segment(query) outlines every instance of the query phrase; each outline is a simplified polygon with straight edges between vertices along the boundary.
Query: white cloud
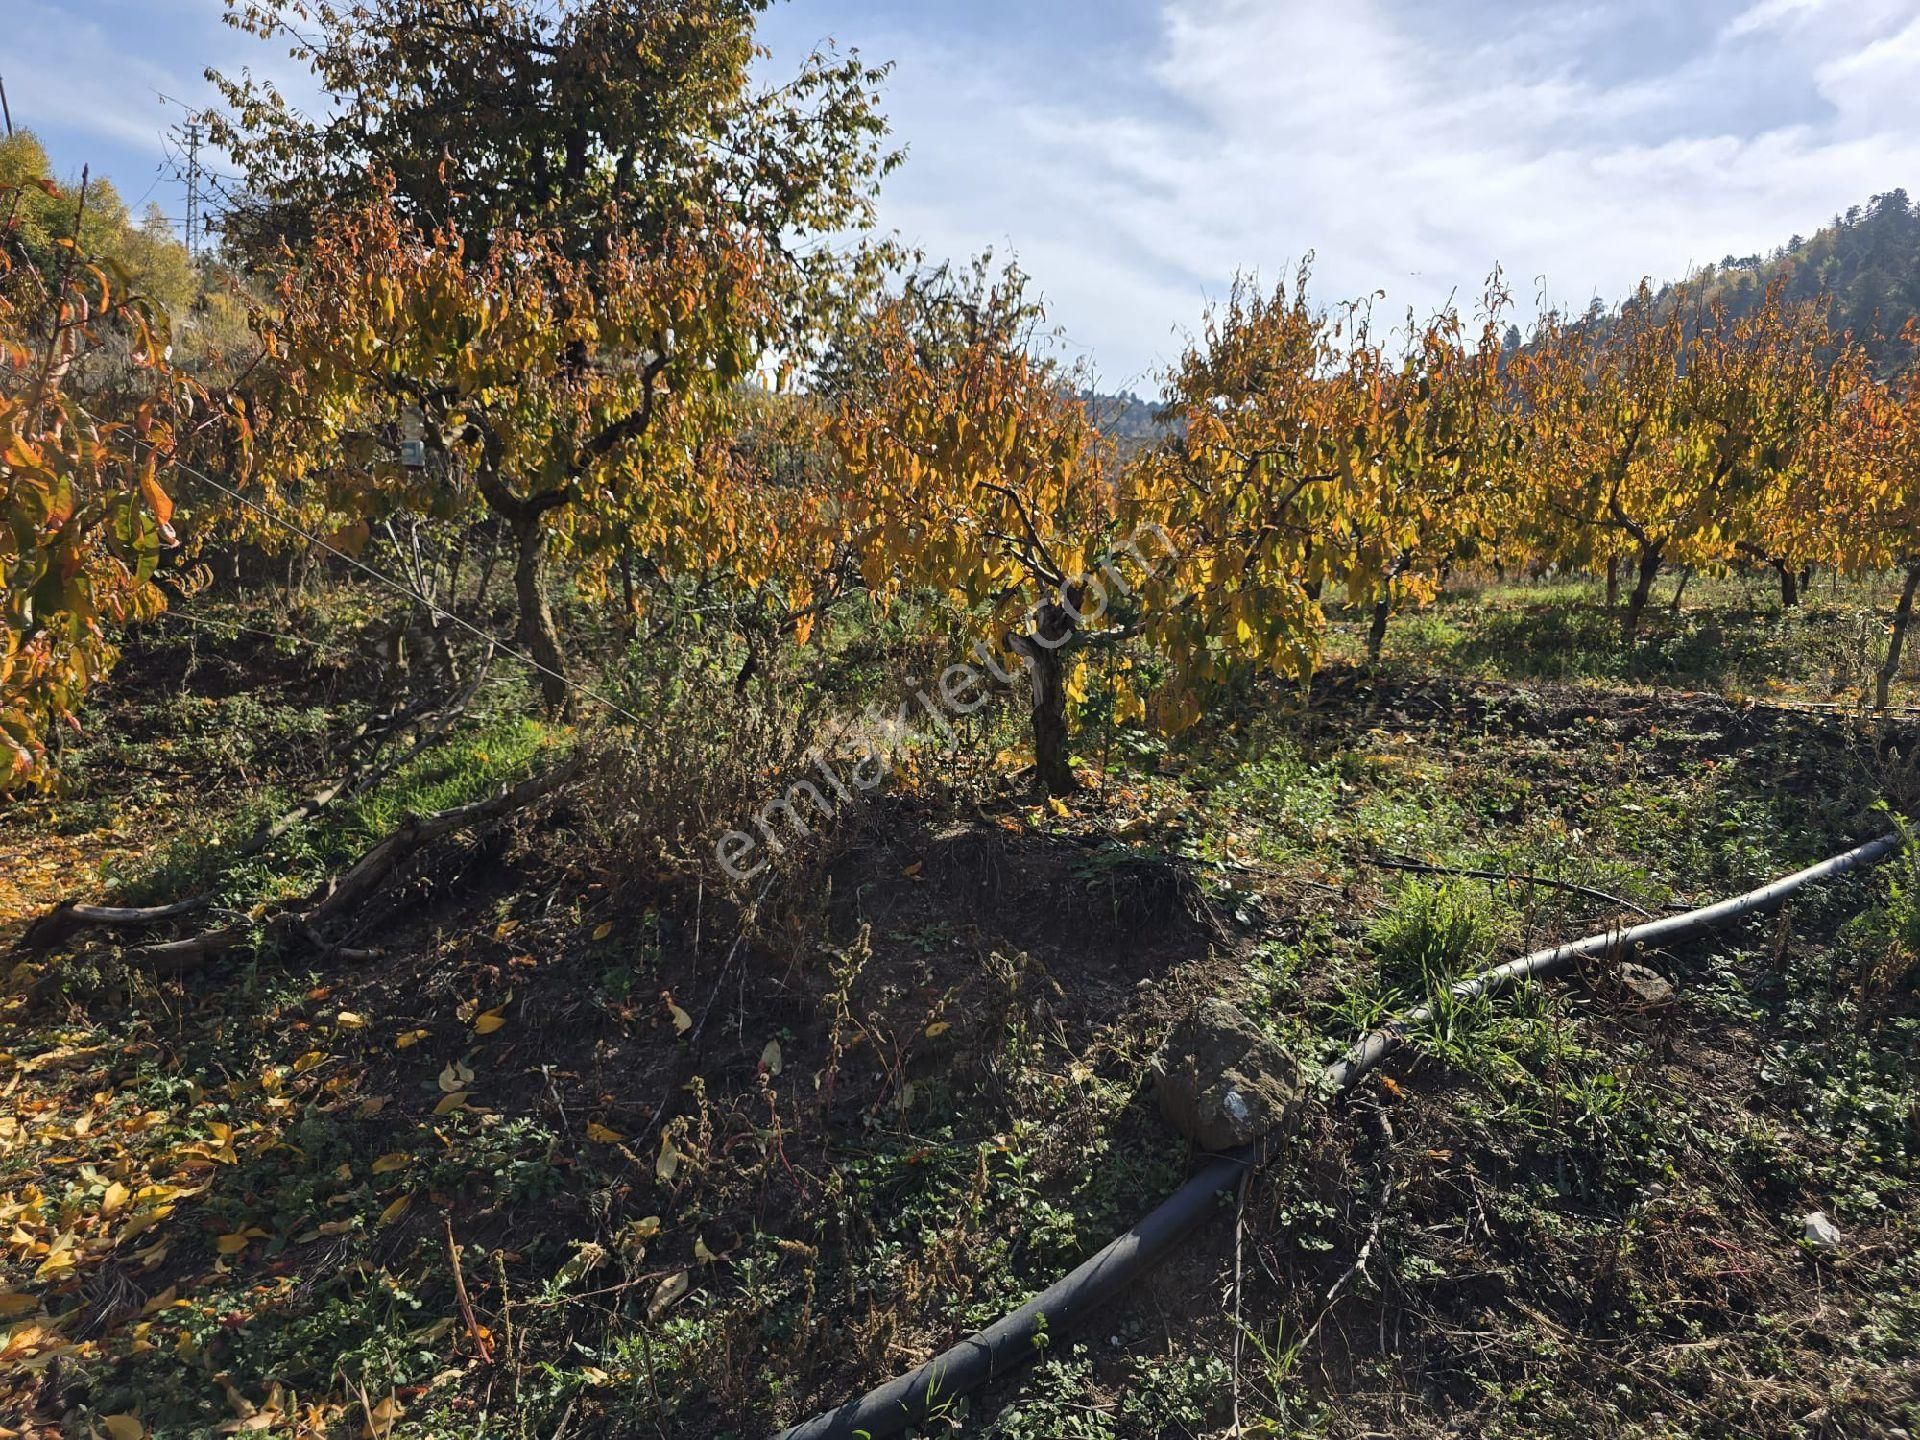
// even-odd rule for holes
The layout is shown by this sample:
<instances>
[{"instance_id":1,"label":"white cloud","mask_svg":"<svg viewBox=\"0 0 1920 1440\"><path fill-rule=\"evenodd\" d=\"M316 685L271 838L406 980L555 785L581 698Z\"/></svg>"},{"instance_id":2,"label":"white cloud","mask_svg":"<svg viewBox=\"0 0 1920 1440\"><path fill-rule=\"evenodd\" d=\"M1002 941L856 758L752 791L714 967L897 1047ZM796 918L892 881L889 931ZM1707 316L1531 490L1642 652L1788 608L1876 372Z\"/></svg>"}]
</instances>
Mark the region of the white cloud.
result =
<instances>
[{"instance_id":1,"label":"white cloud","mask_svg":"<svg viewBox=\"0 0 1920 1440\"><path fill-rule=\"evenodd\" d=\"M1198 324L1202 293L1220 294L1239 269L1278 279L1307 250L1317 253L1315 292L1329 302L1385 288L1387 312L1473 298L1497 262L1527 309L1537 290L1561 306L1620 297L1644 275L1667 279L1726 254L1766 250L1838 211L1920 174L1920 2L1856 0L1811 27L1800 23L1818 0L1768 0L1703 31L1685 53L1651 53L1624 11L1610 35L1589 6L1511 37L1483 31L1438 44L1414 28L1415 13L1387 0L1165 0L1158 47L1134 61L1154 81L1097 94L1049 94L982 54L920 50L909 57L889 91L900 130L916 151L884 213L914 238L952 253L1010 239L1073 338L1093 347L1109 376L1127 377L1174 358L1177 330ZM1609 43L1621 61L1609 73L1589 62Z\"/></svg>"}]
</instances>

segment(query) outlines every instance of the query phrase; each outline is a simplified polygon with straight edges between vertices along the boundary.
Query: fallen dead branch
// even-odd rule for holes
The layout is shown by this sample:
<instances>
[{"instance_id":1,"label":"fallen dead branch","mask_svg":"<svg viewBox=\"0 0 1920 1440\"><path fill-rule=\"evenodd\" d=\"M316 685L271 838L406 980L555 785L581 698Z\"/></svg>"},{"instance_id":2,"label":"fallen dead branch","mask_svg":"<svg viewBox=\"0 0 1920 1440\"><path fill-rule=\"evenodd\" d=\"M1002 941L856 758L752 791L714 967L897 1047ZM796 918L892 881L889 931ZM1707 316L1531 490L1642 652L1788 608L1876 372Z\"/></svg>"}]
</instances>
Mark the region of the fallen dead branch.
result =
<instances>
[{"instance_id":1,"label":"fallen dead branch","mask_svg":"<svg viewBox=\"0 0 1920 1440\"><path fill-rule=\"evenodd\" d=\"M445 739L483 683L491 655L490 649L470 682L446 704L434 709L415 707L368 720L348 738L345 748L350 755L370 743L376 746L373 754L269 823L263 825L227 852L227 865L261 852L282 836L342 800L368 789ZM120 907L65 900L30 924L18 944L27 953L53 950L88 928L136 930L163 923L212 907L214 895L204 893L166 904L142 907ZM387 743L409 735L411 742L395 748Z\"/></svg>"},{"instance_id":2,"label":"fallen dead branch","mask_svg":"<svg viewBox=\"0 0 1920 1440\"><path fill-rule=\"evenodd\" d=\"M236 950L280 943L302 945L328 952L368 959L374 952L341 950L327 940L327 932L356 912L407 859L427 845L453 832L493 823L525 809L559 789L578 772L583 758L576 754L511 786L503 786L488 798L427 815L410 817L366 851L355 863L308 898L304 908L286 910L260 921L250 919L182 939L140 947L127 952L128 961L160 973L177 973L195 968L210 958Z\"/></svg>"}]
</instances>

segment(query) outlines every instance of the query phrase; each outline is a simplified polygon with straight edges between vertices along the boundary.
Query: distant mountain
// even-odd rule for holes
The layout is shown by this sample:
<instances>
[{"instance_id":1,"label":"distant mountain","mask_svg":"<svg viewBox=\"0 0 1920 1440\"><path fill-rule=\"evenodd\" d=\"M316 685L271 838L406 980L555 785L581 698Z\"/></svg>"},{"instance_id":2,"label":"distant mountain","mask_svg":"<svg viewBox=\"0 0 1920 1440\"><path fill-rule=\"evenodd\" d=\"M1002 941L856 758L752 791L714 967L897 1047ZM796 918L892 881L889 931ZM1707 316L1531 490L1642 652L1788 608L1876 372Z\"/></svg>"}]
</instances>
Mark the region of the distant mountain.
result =
<instances>
[{"instance_id":1,"label":"distant mountain","mask_svg":"<svg viewBox=\"0 0 1920 1440\"><path fill-rule=\"evenodd\" d=\"M1151 444L1167 432L1167 427L1160 421L1157 407L1130 392L1113 395L1084 390L1077 397L1085 407L1089 416L1103 433L1118 443L1124 451Z\"/></svg>"},{"instance_id":2,"label":"distant mountain","mask_svg":"<svg viewBox=\"0 0 1920 1440\"><path fill-rule=\"evenodd\" d=\"M1795 236L1769 255L1728 256L1696 277L1709 293L1719 295L1736 314L1750 310L1774 280L1783 279L1789 299L1831 298L1835 328L1852 332L1878 364L1905 365L1913 351L1899 339L1906 324L1920 316L1920 212L1903 189L1895 189L1848 210L1810 238Z\"/></svg>"}]
</instances>

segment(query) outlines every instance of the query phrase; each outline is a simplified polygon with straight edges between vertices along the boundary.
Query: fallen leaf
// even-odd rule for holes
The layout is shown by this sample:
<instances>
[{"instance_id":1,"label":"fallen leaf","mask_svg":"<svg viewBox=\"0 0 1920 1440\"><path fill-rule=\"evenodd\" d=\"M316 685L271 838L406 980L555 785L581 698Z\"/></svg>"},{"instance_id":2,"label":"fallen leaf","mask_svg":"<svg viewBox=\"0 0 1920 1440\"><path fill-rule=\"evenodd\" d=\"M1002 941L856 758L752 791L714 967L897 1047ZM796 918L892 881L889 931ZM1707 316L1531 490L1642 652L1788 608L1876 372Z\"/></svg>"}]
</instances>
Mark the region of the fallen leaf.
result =
<instances>
[{"instance_id":1,"label":"fallen leaf","mask_svg":"<svg viewBox=\"0 0 1920 1440\"><path fill-rule=\"evenodd\" d=\"M474 1078L474 1071L463 1062L455 1061L444 1067L438 1078L439 1089L449 1094L465 1090Z\"/></svg>"},{"instance_id":2,"label":"fallen leaf","mask_svg":"<svg viewBox=\"0 0 1920 1440\"><path fill-rule=\"evenodd\" d=\"M649 1318L656 1318L689 1291L691 1284L689 1273L682 1271L663 1279L653 1293L648 1305Z\"/></svg>"},{"instance_id":3,"label":"fallen leaf","mask_svg":"<svg viewBox=\"0 0 1920 1440\"><path fill-rule=\"evenodd\" d=\"M592 940L601 942L610 936L614 928L612 922L601 922L592 933Z\"/></svg>"},{"instance_id":4,"label":"fallen leaf","mask_svg":"<svg viewBox=\"0 0 1920 1440\"><path fill-rule=\"evenodd\" d=\"M40 1302L36 1296L20 1292L0 1292L0 1318L12 1318L27 1314L39 1308Z\"/></svg>"},{"instance_id":5,"label":"fallen leaf","mask_svg":"<svg viewBox=\"0 0 1920 1440\"><path fill-rule=\"evenodd\" d=\"M946 1033L952 1028L950 1022L942 1021L936 1021L929 1024L925 1029L924 1033L927 1038L937 1038Z\"/></svg>"},{"instance_id":6,"label":"fallen leaf","mask_svg":"<svg viewBox=\"0 0 1920 1440\"><path fill-rule=\"evenodd\" d=\"M403 1049L408 1048L430 1037L430 1032L424 1029L415 1029L406 1032L397 1037L394 1043L396 1049Z\"/></svg>"},{"instance_id":7,"label":"fallen leaf","mask_svg":"<svg viewBox=\"0 0 1920 1440\"><path fill-rule=\"evenodd\" d=\"M763 1049L759 1063L761 1068L769 1075L778 1075L781 1071L783 1063L782 1051L778 1040L770 1040Z\"/></svg>"},{"instance_id":8,"label":"fallen leaf","mask_svg":"<svg viewBox=\"0 0 1920 1440\"><path fill-rule=\"evenodd\" d=\"M372 1163L371 1172L376 1175L389 1173L406 1167L410 1163L412 1156L406 1152L390 1152L379 1157Z\"/></svg>"},{"instance_id":9,"label":"fallen leaf","mask_svg":"<svg viewBox=\"0 0 1920 1440\"><path fill-rule=\"evenodd\" d=\"M335 1024L338 1029L345 1030L357 1030L363 1028L367 1023L364 1017L355 1012L343 1010L335 1015Z\"/></svg>"},{"instance_id":10,"label":"fallen leaf","mask_svg":"<svg viewBox=\"0 0 1920 1440\"><path fill-rule=\"evenodd\" d=\"M436 1104L432 1113L437 1116L443 1116L465 1107L468 1097L468 1092L461 1091L446 1095Z\"/></svg>"},{"instance_id":11,"label":"fallen leaf","mask_svg":"<svg viewBox=\"0 0 1920 1440\"><path fill-rule=\"evenodd\" d=\"M924 867L924 861L916 860L903 868L901 874L908 878L915 878L920 875Z\"/></svg>"},{"instance_id":12,"label":"fallen leaf","mask_svg":"<svg viewBox=\"0 0 1920 1440\"><path fill-rule=\"evenodd\" d=\"M143 1317L155 1314L173 1305L178 1297L178 1285L170 1285L162 1291L150 1298L142 1308L141 1313Z\"/></svg>"},{"instance_id":13,"label":"fallen leaf","mask_svg":"<svg viewBox=\"0 0 1920 1440\"><path fill-rule=\"evenodd\" d=\"M405 1414L404 1410L392 1396L384 1398L368 1412L367 1418L362 1430L363 1440L381 1440Z\"/></svg>"},{"instance_id":14,"label":"fallen leaf","mask_svg":"<svg viewBox=\"0 0 1920 1440\"><path fill-rule=\"evenodd\" d=\"M663 1134L656 1164L656 1175L662 1182L671 1182L677 1172L682 1158L670 1135Z\"/></svg>"},{"instance_id":15,"label":"fallen leaf","mask_svg":"<svg viewBox=\"0 0 1920 1440\"><path fill-rule=\"evenodd\" d=\"M671 1014L676 1033L684 1035L693 1028L694 1023L689 1013L676 1003L668 1000L668 1007Z\"/></svg>"},{"instance_id":16,"label":"fallen leaf","mask_svg":"<svg viewBox=\"0 0 1920 1440\"><path fill-rule=\"evenodd\" d=\"M106 1429L112 1440L142 1440L146 1433L146 1428L134 1415L122 1413L102 1417L101 1423Z\"/></svg>"},{"instance_id":17,"label":"fallen leaf","mask_svg":"<svg viewBox=\"0 0 1920 1440\"><path fill-rule=\"evenodd\" d=\"M409 1192L399 1196L382 1211L376 1223L381 1227L394 1223L404 1214L412 1203L413 1195Z\"/></svg>"},{"instance_id":18,"label":"fallen leaf","mask_svg":"<svg viewBox=\"0 0 1920 1440\"><path fill-rule=\"evenodd\" d=\"M609 1373L595 1366L583 1366L580 1372L581 1376L591 1385L598 1387L612 1384L612 1378Z\"/></svg>"},{"instance_id":19,"label":"fallen leaf","mask_svg":"<svg viewBox=\"0 0 1920 1440\"><path fill-rule=\"evenodd\" d=\"M482 1035L492 1034L508 1023L498 1009L479 1014L473 1021L473 1027L476 1033Z\"/></svg>"},{"instance_id":20,"label":"fallen leaf","mask_svg":"<svg viewBox=\"0 0 1920 1440\"><path fill-rule=\"evenodd\" d=\"M604 1125L594 1122L589 1122L586 1132L590 1140L600 1143L618 1143L623 1141L626 1137Z\"/></svg>"}]
</instances>

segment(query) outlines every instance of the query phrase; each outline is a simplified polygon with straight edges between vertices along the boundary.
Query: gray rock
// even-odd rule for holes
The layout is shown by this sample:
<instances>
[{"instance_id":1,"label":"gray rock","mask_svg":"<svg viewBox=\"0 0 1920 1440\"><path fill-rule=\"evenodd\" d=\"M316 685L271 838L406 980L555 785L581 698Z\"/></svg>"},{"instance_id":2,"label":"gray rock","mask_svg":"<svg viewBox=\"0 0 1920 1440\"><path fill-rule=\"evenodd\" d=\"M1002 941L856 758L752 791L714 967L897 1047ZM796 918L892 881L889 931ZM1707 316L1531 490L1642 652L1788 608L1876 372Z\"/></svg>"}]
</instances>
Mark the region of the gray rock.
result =
<instances>
[{"instance_id":1,"label":"gray rock","mask_svg":"<svg viewBox=\"0 0 1920 1440\"><path fill-rule=\"evenodd\" d=\"M1623 1002L1634 1008L1649 1011L1665 1010L1674 1004L1677 992L1673 983L1650 968L1633 962L1624 962L1617 967L1616 976Z\"/></svg>"},{"instance_id":2,"label":"gray rock","mask_svg":"<svg viewBox=\"0 0 1920 1440\"><path fill-rule=\"evenodd\" d=\"M1153 1060L1155 1085L1163 1115L1174 1128L1206 1150L1228 1150L1290 1128L1297 1119L1307 1091L1299 1071L1290 1057L1234 1006L1220 999L1204 999L1172 1028Z\"/></svg>"}]
</instances>

